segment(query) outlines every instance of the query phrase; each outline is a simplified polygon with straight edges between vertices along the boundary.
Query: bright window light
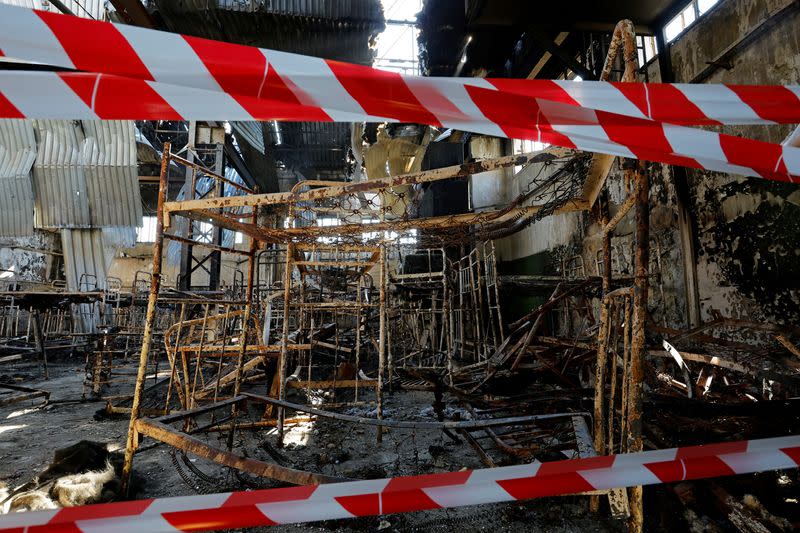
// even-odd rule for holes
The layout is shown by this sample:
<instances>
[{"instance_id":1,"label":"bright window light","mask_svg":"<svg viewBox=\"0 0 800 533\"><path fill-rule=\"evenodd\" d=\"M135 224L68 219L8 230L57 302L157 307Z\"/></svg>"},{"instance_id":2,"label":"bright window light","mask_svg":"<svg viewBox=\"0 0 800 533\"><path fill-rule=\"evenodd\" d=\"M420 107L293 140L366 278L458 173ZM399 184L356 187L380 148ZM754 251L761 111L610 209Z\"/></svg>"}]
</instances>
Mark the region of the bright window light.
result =
<instances>
[{"instance_id":1,"label":"bright window light","mask_svg":"<svg viewBox=\"0 0 800 533\"><path fill-rule=\"evenodd\" d=\"M411 229L403 234L400 238L398 242L402 245L416 245L418 241L418 229Z\"/></svg>"},{"instance_id":2,"label":"bright window light","mask_svg":"<svg viewBox=\"0 0 800 533\"><path fill-rule=\"evenodd\" d=\"M710 8L717 4L719 0L698 0L698 5L699 13L702 14L706 13Z\"/></svg>"},{"instance_id":3,"label":"bright window light","mask_svg":"<svg viewBox=\"0 0 800 533\"><path fill-rule=\"evenodd\" d=\"M362 233L362 241L365 242L376 239L380 237L380 232L376 231L372 232L366 232ZM378 222L378 219L372 218L362 220L362 224L373 224Z\"/></svg>"},{"instance_id":4,"label":"bright window light","mask_svg":"<svg viewBox=\"0 0 800 533\"><path fill-rule=\"evenodd\" d=\"M548 143L524 139L513 139L514 154L516 155L544 150L550 146ZM514 166L514 172L515 174L521 170L522 166Z\"/></svg>"},{"instance_id":5,"label":"bright window light","mask_svg":"<svg viewBox=\"0 0 800 533\"><path fill-rule=\"evenodd\" d=\"M136 228L137 242L146 243L150 243L155 242L157 216L144 216L142 219L142 226Z\"/></svg>"},{"instance_id":6,"label":"bright window light","mask_svg":"<svg viewBox=\"0 0 800 533\"><path fill-rule=\"evenodd\" d=\"M333 227L341 225L341 221L339 219L330 217L323 218L317 218L317 225L321 227ZM325 236L317 238L317 241L323 243L327 244L331 244L336 242L340 239L334 236Z\"/></svg>"},{"instance_id":7,"label":"bright window light","mask_svg":"<svg viewBox=\"0 0 800 533\"><path fill-rule=\"evenodd\" d=\"M690 5L685 8L680 14L683 18L684 24L684 28L687 27L696 20L696 16L695 9L694 5Z\"/></svg>"},{"instance_id":8,"label":"bright window light","mask_svg":"<svg viewBox=\"0 0 800 533\"><path fill-rule=\"evenodd\" d=\"M415 27L416 15L422 9L422 0L382 0L386 25L385 30L378 36L376 59L373 66L379 69L411 75L419 75L417 40L419 30Z\"/></svg>"},{"instance_id":9,"label":"bright window light","mask_svg":"<svg viewBox=\"0 0 800 533\"><path fill-rule=\"evenodd\" d=\"M213 225L208 222L200 222L195 225L194 239L198 242L203 243L211 243L213 239Z\"/></svg>"},{"instance_id":10,"label":"bright window light","mask_svg":"<svg viewBox=\"0 0 800 533\"><path fill-rule=\"evenodd\" d=\"M235 232L234 237L234 243L237 244L242 244L244 241L244 234L241 232Z\"/></svg>"},{"instance_id":11,"label":"bright window light","mask_svg":"<svg viewBox=\"0 0 800 533\"><path fill-rule=\"evenodd\" d=\"M687 6L674 18L665 26L664 33L667 42L671 42L696 20L699 8L694 1Z\"/></svg>"}]
</instances>

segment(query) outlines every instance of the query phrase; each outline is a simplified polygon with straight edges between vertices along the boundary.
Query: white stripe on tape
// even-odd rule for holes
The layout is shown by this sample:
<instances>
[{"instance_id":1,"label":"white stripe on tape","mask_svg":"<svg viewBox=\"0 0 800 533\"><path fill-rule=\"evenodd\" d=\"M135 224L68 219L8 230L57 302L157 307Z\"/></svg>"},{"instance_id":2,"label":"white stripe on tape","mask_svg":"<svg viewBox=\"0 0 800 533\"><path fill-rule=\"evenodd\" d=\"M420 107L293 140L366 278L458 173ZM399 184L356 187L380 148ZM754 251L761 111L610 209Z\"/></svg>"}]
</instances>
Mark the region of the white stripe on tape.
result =
<instances>
[{"instance_id":1,"label":"white stripe on tape","mask_svg":"<svg viewBox=\"0 0 800 533\"><path fill-rule=\"evenodd\" d=\"M291 80L294 85L300 90L300 94L295 94L302 103L322 108L334 121L348 122L353 121L385 121L385 118L366 114L362 107L345 89L336 77L324 59L277 51L262 49L268 61L282 78Z\"/></svg>"},{"instance_id":2,"label":"white stripe on tape","mask_svg":"<svg viewBox=\"0 0 800 533\"><path fill-rule=\"evenodd\" d=\"M204 90L170 84L154 82L147 82L184 120L212 120L250 121L254 118L232 97L228 93Z\"/></svg>"},{"instance_id":3,"label":"white stripe on tape","mask_svg":"<svg viewBox=\"0 0 800 533\"><path fill-rule=\"evenodd\" d=\"M572 80L552 80L558 85L582 106L595 109L637 118L649 118L622 93L619 89L607 82L587 81L577 83Z\"/></svg>"},{"instance_id":4,"label":"white stripe on tape","mask_svg":"<svg viewBox=\"0 0 800 533\"><path fill-rule=\"evenodd\" d=\"M75 68L73 63L54 34L44 22L33 10L0 4L0 49L6 57L66 68Z\"/></svg>"},{"instance_id":5,"label":"white stripe on tape","mask_svg":"<svg viewBox=\"0 0 800 533\"><path fill-rule=\"evenodd\" d=\"M713 85L693 84L674 84L678 89L709 118L725 124L772 124L772 121L767 121L758 116L752 108L743 102L739 96L728 87L718 84Z\"/></svg>"},{"instance_id":6,"label":"white stripe on tape","mask_svg":"<svg viewBox=\"0 0 800 533\"><path fill-rule=\"evenodd\" d=\"M755 175L756 173L753 169L729 163L727 157L721 148L719 134L676 125L664 124L663 129L665 135L675 154L696 159L705 169L735 174Z\"/></svg>"},{"instance_id":7,"label":"white stripe on tape","mask_svg":"<svg viewBox=\"0 0 800 533\"><path fill-rule=\"evenodd\" d=\"M54 72L41 72L7 71L0 74L0 92L25 116L31 118L97 120L97 116L91 108Z\"/></svg>"}]
</instances>

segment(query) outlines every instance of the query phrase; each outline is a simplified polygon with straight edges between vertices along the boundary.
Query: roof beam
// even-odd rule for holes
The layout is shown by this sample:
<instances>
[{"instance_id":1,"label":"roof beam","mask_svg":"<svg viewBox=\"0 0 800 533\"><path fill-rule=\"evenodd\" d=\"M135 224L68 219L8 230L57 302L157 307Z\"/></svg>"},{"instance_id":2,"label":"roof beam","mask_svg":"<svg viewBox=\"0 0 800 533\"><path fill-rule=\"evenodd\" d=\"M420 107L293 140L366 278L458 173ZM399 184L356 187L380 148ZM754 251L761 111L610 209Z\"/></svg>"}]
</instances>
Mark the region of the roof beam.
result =
<instances>
[{"instance_id":1,"label":"roof beam","mask_svg":"<svg viewBox=\"0 0 800 533\"><path fill-rule=\"evenodd\" d=\"M538 44L548 52L559 59L571 70L585 80L597 80L597 77L590 70L580 63L552 39L547 36L539 29L535 27L529 27L526 31L531 37Z\"/></svg>"},{"instance_id":2,"label":"roof beam","mask_svg":"<svg viewBox=\"0 0 800 533\"><path fill-rule=\"evenodd\" d=\"M537 63L528 75L526 79L535 79L538 74L545 66L552 56L551 52L545 51L544 53ZM569 32L560 32L554 40L555 44L560 47L569 35Z\"/></svg>"}]
</instances>

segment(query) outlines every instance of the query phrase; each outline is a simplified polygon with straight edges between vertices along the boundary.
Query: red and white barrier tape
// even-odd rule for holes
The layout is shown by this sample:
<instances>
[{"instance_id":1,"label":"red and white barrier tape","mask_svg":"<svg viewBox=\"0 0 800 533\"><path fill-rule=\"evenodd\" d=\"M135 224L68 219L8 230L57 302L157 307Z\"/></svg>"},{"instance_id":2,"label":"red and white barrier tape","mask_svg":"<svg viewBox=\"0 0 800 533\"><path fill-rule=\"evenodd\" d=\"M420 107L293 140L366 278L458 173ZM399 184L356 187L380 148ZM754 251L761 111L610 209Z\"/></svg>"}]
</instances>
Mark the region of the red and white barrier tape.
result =
<instances>
[{"instance_id":1,"label":"red and white barrier tape","mask_svg":"<svg viewBox=\"0 0 800 533\"><path fill-rule=\"evenodd\" d=\"M361 121L415 122L507 137L537 140L570 148L785 181L800 179L800 149L684 127L692 125L800 123L800 86L766 86L651 84L463 78L431 78L408 76L345 63L56 14L0 5L0 54L16 59L72 69L80 72L0 71L0 117L7 118Z\"/></svg>"},{"instance_id":2,"label":"red and white barrier tape","mask_svg":"<svg viewBox=\"0 0 800 533\"><path fill-rule=\"evenodd\" d=\"M607 456L449 473L311 486L133 501L0 516L0 533L27 533L55 531L136 533L151 532L200 531L316 521L474 505L570 494L594 490L655 484L800 467L800 435L775 438L687 447L613 456Z\"/></svg>"}]
</instances>

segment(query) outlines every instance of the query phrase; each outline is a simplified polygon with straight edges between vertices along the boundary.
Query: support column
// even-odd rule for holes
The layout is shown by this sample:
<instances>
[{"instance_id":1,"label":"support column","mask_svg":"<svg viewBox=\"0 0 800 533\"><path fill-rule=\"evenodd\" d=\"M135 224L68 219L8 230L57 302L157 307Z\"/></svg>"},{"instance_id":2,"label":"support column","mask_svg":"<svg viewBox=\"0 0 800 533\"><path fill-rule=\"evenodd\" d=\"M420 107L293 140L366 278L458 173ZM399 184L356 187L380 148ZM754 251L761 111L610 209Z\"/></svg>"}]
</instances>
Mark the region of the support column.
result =
<instances>
[{"instance_id":1,"label":"support column","mask_svg":"<svg viewBox=\"0 0 800 533\"><path fill-rule=\"evenodd\" d=\"M164 234L163 209L168 189L168 174L171 145L168 141L163 147L157 208L156 232L153 256L153 270L151 280L151 285L146 313L142 346L134 391L123 466L120 491L123 497L127 496L130 485L130 479L132 474L133 458L135 451L138 446L138 433L136 429L136 422L139 416L147 365L153 333L156 311L156 305L161 282L162 258Z\"/></svg>"},{"instance_id":2,"label":"support column","mask_svg":"<svg viewBox=\"0 0 800 533\"><path fill-rule=\"evenodd\" d=\"M636 224L635 245L633 309L631 350L631 368L628 419L627 452L634 453L642 450L642 417L644 362L646 351L645 329L647 317L649 253L649 177L647 172L642 169L642 163L638 161L637 166L635 193L635 218ZM643 494L641 486L629 488L629 495L631 514L628 525L630 533L640 533L643 528Z\"/></svg>"},{"instance_id":3,"label":"support column","mask_svg":"<svg viewBox=\"0 0 800 533\"><path fill-rule=\"evenodd\" d=\"M386 297L387 269L386 244L382 243L380 247L380 281L379 304L379 341L378 360L379 364L378 369L377 398L377 419L383 420L383 404L384 370L386 354ZM382 442L383 431L383 427L379 426L377 430L377 443Z\"/></svg>"},{"instance_id":4,"label":"support column","mask_svg":"<svg viewBox=\"0 0 800 533\"><path fill-rule=\"evenodd\" d=\"M247 337L252 308L253 287L255 274L255 259L258 242L255 238L249 237L249 244L248 272L245 296L245 306L243 315L239 351L237 362L237 371L235 379L233 397L238 396L240 392L244 365L244 359L247 348ZM228 451L232 450L236 420L240 404L236 403L232 407L232 417L230 425L231 428L228 436L227 445ZM253 206L252 223L256 225L258 208Z\"/></svg>"},{"instance_id":5,"label":"support column","mask_svg":"<svg viewBox=\"0 0 800 533\"><path fill-rule=\"evenodd\" d=\"M288 360L289 312L293 263L292 259L294 254L294 245L290 240L286 246L286 256L284 277L283 281L284 287L284 297L283 301L284 309L284 315L281 342L280 360L278 366L278 372L279 384L278 395L280 400L285 400L285 384ZM277 413L278 446L282 446L283 442L285 412L284 408L279 406Z\"/></svg>"}]
</instances>

